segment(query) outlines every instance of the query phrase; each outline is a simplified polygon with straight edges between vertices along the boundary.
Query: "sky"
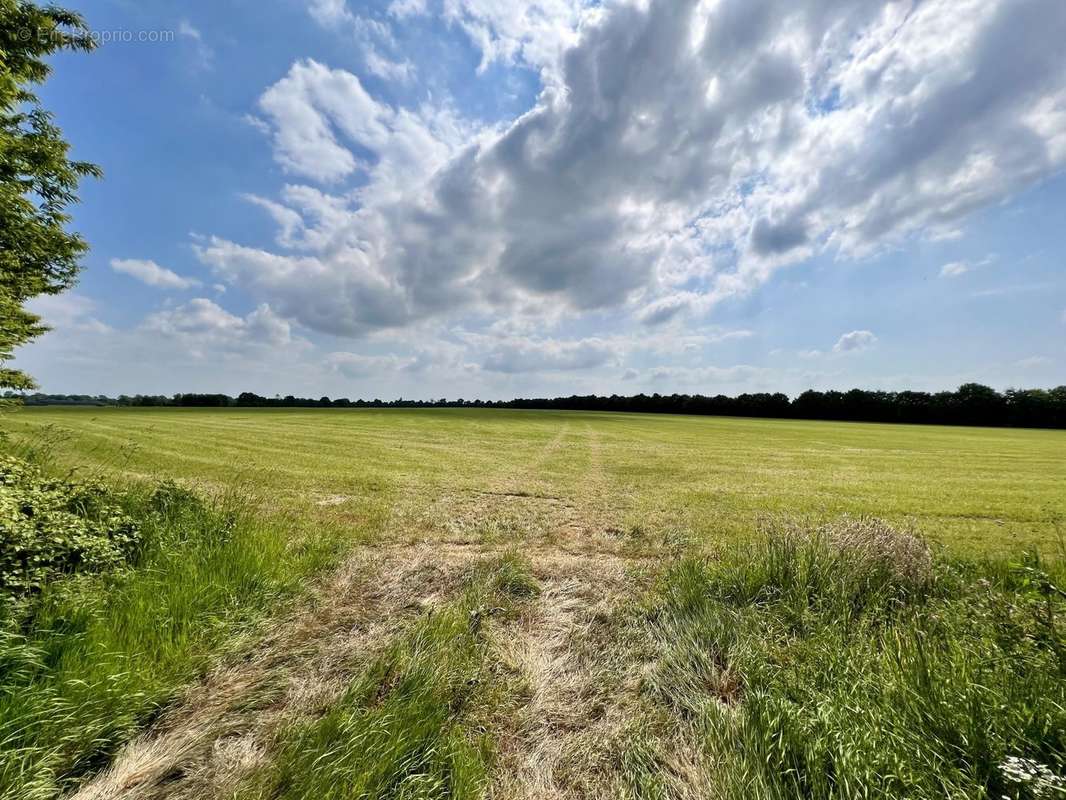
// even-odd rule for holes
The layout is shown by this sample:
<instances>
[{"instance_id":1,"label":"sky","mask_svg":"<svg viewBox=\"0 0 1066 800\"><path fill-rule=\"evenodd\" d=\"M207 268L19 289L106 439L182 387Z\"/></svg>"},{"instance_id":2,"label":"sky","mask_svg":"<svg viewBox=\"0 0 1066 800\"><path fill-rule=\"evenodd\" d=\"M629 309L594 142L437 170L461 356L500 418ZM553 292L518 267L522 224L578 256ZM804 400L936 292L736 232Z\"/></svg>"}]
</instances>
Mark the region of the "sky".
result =
<instances>
[{"instance_id":1,"label":"sky","mask_svg":"<svg viewBox=\"0 0 1066 800\"><path fill-rule=\"evenodd\" d=\"M1059 0L388 0L186 0L71 0L102 45L92 54L60 54L40 95L72 143L73 156L100 164L105 178L84 183L72 224L92 245L76 288L32 303L53 329L15 359L49 392L91 394L213 392L368 398L502 398L580 393L726 393L862 387L937 390L974 380L1000 388L1066 384L1066 4Z\"/></svg>"}]
</instances>

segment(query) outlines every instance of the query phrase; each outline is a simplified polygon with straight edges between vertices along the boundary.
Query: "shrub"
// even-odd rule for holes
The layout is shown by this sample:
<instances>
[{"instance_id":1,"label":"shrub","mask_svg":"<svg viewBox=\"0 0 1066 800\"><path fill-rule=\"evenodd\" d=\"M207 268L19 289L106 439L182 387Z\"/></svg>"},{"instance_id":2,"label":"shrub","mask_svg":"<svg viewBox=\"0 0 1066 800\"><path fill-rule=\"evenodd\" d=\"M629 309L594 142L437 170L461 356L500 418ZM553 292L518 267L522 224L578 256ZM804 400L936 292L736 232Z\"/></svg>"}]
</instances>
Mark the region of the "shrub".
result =
<instances>
[{"instance_id":1,"label":"shrub","mask_svg":"<svg viewBox=\"0 0 1066 800\"><path fill-rule=\"evenodd\" d=\"M48 580L62 574L106 571L123 565L137 549L141 534L139 525L121 509L120 496L99 484L58 481L45 478L36 467L11 457L1 457L0 462L0 596L17 598L39 591Z\"/></svg>"}]
</instances>

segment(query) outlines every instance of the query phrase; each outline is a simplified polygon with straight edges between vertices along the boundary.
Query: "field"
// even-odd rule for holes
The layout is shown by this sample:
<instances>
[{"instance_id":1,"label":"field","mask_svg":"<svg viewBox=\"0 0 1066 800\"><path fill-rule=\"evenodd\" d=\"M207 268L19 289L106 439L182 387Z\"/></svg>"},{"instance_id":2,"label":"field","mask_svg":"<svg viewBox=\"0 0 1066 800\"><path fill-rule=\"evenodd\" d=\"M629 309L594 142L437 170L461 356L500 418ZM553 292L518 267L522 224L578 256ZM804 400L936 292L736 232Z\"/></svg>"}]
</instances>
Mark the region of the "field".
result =
<instances>
[{"instance_id":1,"label":"field","mask_svg":"<svg viewBox=\"0 0 1066 800\"><path fill-rule=\"evenodd\" d=\"M127 568L100 575L61 576L19 606L0 632L0 798L104 798L643 798L1060 797L1066 785L1066 638L1063 631L1066 432L573 413L459 410L27 409L3 416L7 449L55 474L114 485L151 540Z\"/></svg>"},{"instance_id":2,"label":"field","mask_svg":"<svg viewBox=\"0 0 1066 800\"><path fill-rule=\"evenodd\" d=\"M176 477L210 488L246 484L276 505L359 526L362 535L410 538L457 530L503 537L574 536L577 548L609 532L682 535L713 542L750 534L759 518L776 515L830 519L842 514L873 515L897 523L914 523L924 535L961 552L1017 551L1028 546L1057 547L1066 514L1066 432L607 414L457 410L329 410L25 409L7 423L16 432L44 431L60 464L136 478Z\"/></svg>"}]
</instances>

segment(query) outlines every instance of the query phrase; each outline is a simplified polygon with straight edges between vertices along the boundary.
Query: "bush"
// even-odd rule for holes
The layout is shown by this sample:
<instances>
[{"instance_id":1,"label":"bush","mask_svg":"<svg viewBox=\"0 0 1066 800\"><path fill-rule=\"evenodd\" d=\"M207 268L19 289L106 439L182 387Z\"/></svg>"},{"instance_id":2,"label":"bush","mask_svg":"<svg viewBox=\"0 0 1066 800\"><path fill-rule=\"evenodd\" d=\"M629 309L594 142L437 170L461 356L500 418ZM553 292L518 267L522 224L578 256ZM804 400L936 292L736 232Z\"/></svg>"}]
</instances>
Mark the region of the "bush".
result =
<instances>
[{"instance_id":1,"label":"bush","mask_svg":"<svg viewBox=\"0 0 1066 800\"><path fill-rule=\"evenodd\" d=\"M61 574L108 571L123 565L136 552L141 536L139 525L122 510L119 496L97 483L76 483L47 479L32 465L11 457L1 457L0 462L0 595L10 599L38 592L47 581Z\"/></svg>"}]
</instances>

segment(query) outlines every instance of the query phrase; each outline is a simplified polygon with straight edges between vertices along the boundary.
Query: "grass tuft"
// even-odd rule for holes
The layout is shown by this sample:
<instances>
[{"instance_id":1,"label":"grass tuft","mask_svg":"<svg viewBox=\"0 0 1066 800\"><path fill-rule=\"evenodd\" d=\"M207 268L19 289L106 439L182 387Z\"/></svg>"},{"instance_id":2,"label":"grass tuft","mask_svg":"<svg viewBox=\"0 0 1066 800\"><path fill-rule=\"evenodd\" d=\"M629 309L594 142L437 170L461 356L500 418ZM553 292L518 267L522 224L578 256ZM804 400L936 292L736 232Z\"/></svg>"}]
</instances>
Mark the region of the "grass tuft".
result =
<instances>
[{"instance_id":1,"label":"grass tuft","mask_svg":"<svg viewBox=\"0 0 1066 800\"><path fill-rule=\"evenodd\" d=\"M935 556L915 537L873 520L848 520L807 533L793 529L770 533L763 542L728 553L717 561L686 559L668 572L650 612L661 656L644 683L647 693L699 730L700 742L724 798L956 797L1037 798L1036 783L1015 780L1010 765L1035 764L1055 780L1066 771L1066 689L1063 653L1061 565L1047 566L1034 556L1016 564L1004 560L966 561Z\"/></svg>"}]
</instances>

